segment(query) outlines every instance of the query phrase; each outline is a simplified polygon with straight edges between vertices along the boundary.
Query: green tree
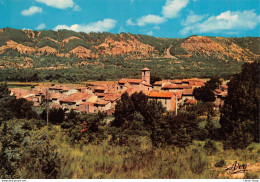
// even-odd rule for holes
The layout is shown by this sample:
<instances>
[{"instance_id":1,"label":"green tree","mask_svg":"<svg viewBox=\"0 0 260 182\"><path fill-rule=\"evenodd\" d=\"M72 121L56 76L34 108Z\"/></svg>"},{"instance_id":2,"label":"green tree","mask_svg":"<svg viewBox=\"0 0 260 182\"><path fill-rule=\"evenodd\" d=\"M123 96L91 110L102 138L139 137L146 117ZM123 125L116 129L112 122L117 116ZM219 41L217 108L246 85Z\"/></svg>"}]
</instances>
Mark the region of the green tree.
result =
<instances>
[{"instance_id":1,"label":"green tree","mask_svg":"<svg viewBox=\"0 0 260 182\"><path fill-rule=\"evenodd\" d=\"M199 100L203 102L214 102L216 99L214 94L212 90L209 89L204 87L199 87L201 88L194 88L193 94L196 100Z\"/></svg>"},{"instance_id":2,"label":"green tree","mask_svg":"<svg viewBox=\"0 0 260 182\"><path fill-rule=\"evenodd\" d=\"M5 83L0 83L0 99L7 97L10 97L10 93L11 93L9 89L8 88L6 81Z\"/></svg>"},{"instance_id":3,"label":"green tree","mask_svg":"<svg viewBox=\"0 0 260 182\"><path fill-rule=\"evenodd\" d=\"M114 114L115 118L111 124L113 126L119 127L127 120L131 120L134 112L135 111L135 107L133 101L132 103L131 97L129 97L128 93L124 93L123 95L122 93L121 99L118 101L117 102L115 108L115 112Z\"/></svg>"},{"instance_id":4,"label":"green tree","mask_svg":"<svg viewBox=\"0 0 260 182\"><path fill-rule=\"evenodd\" d=\"M259 142L259 62L255 62L251 63L245 63L242 68L242 72L236 75L232 78L228 84L228 96L226 97L224 105L221 111L221 119L220 119L222 139L227 141L225 146L235 148L243 148L247 146L251 141ZM247 141L244 139L247 138Z\"/></svg>"},{"instance_id":5,"label":"green tree","mask_svg":"<svg viewBox=\"0 0 260 182\"><path fill-rule=\"evenodd\" d=\"M206 88L213 91L219 87L222 83L222 82L219 77L211 77L211 79L205 83L205 88Z\"/></svg>"},{"instance_id":6,"label":"green tree","mask_svg":"<svg viewBox=\"0 0 260 182\"><path fill-rule=\"evenodd\" d=\"M198 126L198 121L196 116L194 113L182 112L181 112L176 116L173 112L165 114L161 119L157 121L156 125L155 136L156 144L159 145L172 145L180 147L185 147L191 143L193 138L195 138L197 134Z\"/></svg>"}]
</instances>

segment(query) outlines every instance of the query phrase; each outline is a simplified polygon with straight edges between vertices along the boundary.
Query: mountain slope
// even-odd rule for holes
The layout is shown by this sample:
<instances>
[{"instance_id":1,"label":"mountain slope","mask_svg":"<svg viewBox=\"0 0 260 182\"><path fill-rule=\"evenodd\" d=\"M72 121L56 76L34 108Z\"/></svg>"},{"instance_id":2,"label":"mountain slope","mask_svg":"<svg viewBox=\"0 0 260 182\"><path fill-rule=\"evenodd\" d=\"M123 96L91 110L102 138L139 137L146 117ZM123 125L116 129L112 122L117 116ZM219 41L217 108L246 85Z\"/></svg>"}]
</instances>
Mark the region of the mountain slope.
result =
<instances>
[{"instance_id":1,"label":"mountain slope","mask_svg":"<svg viewBox=\"0 0 260 182\"><path fill-rule=\"evenodd\" d=\"M183 57L189 58L194 57L192 58L201 57L208 57L213 59L228 60L245 61L245 62L249 61L253 61L258 58L259 58L259 54L255 50L253 51L250 50L249 47L244 47L240 45L236 44L237 43L239 39L233 40L235 39L231 39L220 37L215 37L195 36L191 36L179 42L174 46L170 49L171 54L175 56L180 58ZM256 41L252 44L259 44L260 42L258 38L251 38ZM253 45L250 47L254 47Z\"/></svg>"},{"instance_id":2,"label":"mountain slope","mask_svg":"<svg viewBox=\"0 0 260 182\"><path fill-rule=\"evenodd\" d=\"M224 60L252 61L258 58L260 53L259 47L260 43L260 38L229 38L215 37L193 36L184 39L160 38L144 35L136 35L128 33L114 34L105 32L103 33L78 33L73 31L65 30L54 31L50 30L39 31L25 30L18 30L9 28L0 29L0 54L4 54L11 49L16 51L20 54L27 55L52 55L58 57L71 57L75 56L81 59L95 59L107 56L113 56L115 57L122 56L126 59L140 59L169 57L169 50L171 55L180 58L200 57L213 58Z\"/></svg>"}]
</instances>

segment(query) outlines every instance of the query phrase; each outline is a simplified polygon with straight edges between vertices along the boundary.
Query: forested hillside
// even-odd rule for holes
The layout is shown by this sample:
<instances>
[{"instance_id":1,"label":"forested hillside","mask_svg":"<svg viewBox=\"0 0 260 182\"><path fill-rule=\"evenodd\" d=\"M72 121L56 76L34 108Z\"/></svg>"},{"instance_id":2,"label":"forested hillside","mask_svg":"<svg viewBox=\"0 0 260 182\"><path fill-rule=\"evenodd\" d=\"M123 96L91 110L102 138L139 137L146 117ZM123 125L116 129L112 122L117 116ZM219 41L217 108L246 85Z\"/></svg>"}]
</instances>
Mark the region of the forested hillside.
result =
<instances>
[{"instance_id":1,"label":"forested hillside","mask_svg":"<svg viewBox=\"0 0 260 182\"><path fill-rule=\"evenodd\" d=\"M140 68L149 67L153 75L162 78L206 77L217 76L228 77L233 74L239 72L242 64L246 62L252 62L259 59L259 47L260 37L233 38L193 36L182 39L180 38L159 38L146 35L136 35L128 33L113 34L108 32L98 33L87 33L64 30L55 31L51 30L36 31L28 30L21 30L9 28L0 29L0 81L43 81L47 80L63 82L70 82L90 80L114 80L123 77L139 77ZM23 74L19 73L23 70Z\"/></svg>"}]
</instances>

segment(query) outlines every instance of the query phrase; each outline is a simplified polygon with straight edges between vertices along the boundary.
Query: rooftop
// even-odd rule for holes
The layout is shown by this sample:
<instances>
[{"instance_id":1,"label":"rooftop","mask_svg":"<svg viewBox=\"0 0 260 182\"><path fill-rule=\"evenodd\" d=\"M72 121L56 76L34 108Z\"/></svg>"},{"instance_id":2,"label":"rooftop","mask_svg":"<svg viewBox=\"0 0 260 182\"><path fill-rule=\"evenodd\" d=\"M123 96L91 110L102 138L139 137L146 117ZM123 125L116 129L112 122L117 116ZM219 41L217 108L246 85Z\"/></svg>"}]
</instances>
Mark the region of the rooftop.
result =
<instances>
[{"instance_id":1,"label":"rooftop","mask_svg":"<svg viewBox=\"0 0 260 182\"><path fill-rule=\"evenodd\" d=\"M103 99L103 100L108 101L114 101L121 97L121 95L119 94L106 94L104 98Z\"/></svg>"},{"instance_id":2,"label":"rooftop","mask_svg":"<svg viewBox=\"0 0 260 182\"><path fill-rule=\"evenodd\" d=\"M109 101L101 100L99 100L94 103L97 105L105 105L109 103Z\"/></svg>"},{"instance_id":3,"label":"rooftop","mask_svg":"<svg viewBox=\"0 0 260 182\"><path fill-rule=\"evenodd\" d=\"M146 67L143 69L141 70L143 71L150 71L150 69Z\"/></svg>"},{"instance_id":4,"label":"rooftop","mask_svg":"<svg viewBox=\"0 0 260 182\"><path fill-rule=\"evenodd\" d=\"M92 95L91 94L83 93L75 93L73 94L72 94L68 96L63 99L59 100L62 102L76 102L81 100L85 100L89 99Z\"/></svg>"},{"instance_id":5,"label":"rooftop","mask_svg":"<svg viewBox=\"0 0 260 182\"><path fill-rule=\"evenodd\" d=\"M197 101L193 99L187 99L185 102L185 104L191 104L192 105L196 104Z\"/></svg>"},{"instance_id":6,"label":"rooftop","mask_svg":"<svg viewBox=\"0 0 260 182\"><path fill-rule=\"evenodd\" d=\"M193 95L193 89L184 89L182 94L185 95Z\"/></svg>"},{"instance_id":7,"label":"rooftop","mask_svg":"<svg viewBox=\"0 0 260 182\"><path fill-rule=\"evenodd\" d=\"M133 79L123 78L119 80L118 83L124 83L122 84L129 83L135 83L139 84L144 80L140 79Z\"/></svg>"},{"instance_id":8,"label":"rooftop","mask_svg":"<svg viewBox=\"0 0 260 182\"><path fill-rule=\"evenodd\" d=\"M172 98L175 94L172 92L151 92L148 97L157 98Z\"/></svg>"},{"instance_id":9,"label":"rooftop","mask_svg":"<svg viewBox=\"0 0 260 182\"><path fill-rule=\"evenodd\" d=\"M166 84L161 87L164 89L191 89L192 87L188 85L184 85L172 84Z\"/></svg>"}]
</instances>

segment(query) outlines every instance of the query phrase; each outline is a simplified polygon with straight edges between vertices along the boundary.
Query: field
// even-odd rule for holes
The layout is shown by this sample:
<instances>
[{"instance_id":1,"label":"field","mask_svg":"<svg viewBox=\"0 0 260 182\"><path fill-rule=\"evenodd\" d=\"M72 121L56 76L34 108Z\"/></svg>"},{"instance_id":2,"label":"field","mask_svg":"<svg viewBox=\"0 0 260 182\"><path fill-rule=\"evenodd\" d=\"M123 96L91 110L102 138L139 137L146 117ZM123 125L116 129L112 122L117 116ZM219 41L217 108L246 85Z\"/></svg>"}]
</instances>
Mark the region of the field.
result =
<instances>
[{"instance_id":1,"label":"field","mask_svg":"<svg viewBox=\"0 0 260 182\"><path fill-rule=\"evenodd\" d=\"M192 178L190 179L205 178L259 178L260 162L259 158L260 144L252 144L243 150L223 150L223 146L221 142L216 142L217 147L215 151L210 151L210 149L204 149L205 141L194 141L191 145L186 148L171 147L161 148L153 148L149 139L145 137L138 137L132 140L130 144L124 145L116 145L108 139L98 144L87 144L81 143L71 146L67 141L65 133L61 130L59 126L55 126L51 132L51 143L58 145L57 151L61 157L61 172L59 178L80 179L128 179L145 179L143 178L161 179ZM232 174L225 168L232 166L236 160L240 164L247 164L248 171L239 173ZM220 162L221 160L225 161L222 167L215 167L216 163Z\"/></svg>"}]
</instances>

